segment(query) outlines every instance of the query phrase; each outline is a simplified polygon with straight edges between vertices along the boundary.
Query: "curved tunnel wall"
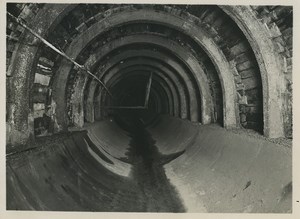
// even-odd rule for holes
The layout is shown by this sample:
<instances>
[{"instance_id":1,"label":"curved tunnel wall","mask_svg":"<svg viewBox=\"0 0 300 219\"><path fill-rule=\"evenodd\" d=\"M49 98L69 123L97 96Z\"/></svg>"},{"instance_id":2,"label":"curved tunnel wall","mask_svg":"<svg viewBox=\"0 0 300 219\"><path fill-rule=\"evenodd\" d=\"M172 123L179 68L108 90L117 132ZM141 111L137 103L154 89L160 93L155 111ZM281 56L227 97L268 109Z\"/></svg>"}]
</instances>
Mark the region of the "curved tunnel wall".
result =
<instances>
[{"instance_id":1,"label":"curved tunnel wall","mask_svg":"<svg viewBox=\"0 0 300 219\"><path fill-rule=\"evenodd\" d=\"M68 55L82 61L90 56L94 59L93 51L99 47L100 51L116 37L134 34L135 31L147 33L153 31L157 33L164 31L167 36L175 36L176 44L189 48L199 54L197 58L208 80L200 85L198 84L200 90L201 108L189 108L192 114L197 111L202 113L201 118L194 117L189 119L206 124L219 119L214 119L214 114L221 114L216 108L222 109L222 123L226 128L240 126L260 131L264 130L266 136L275 137L282 136L283 132L279 130L280 125L270 125L269 123L281 124L289 120L288 116L281 112L272 112L272 110L280 110L284 108L278 101L274 101L268 96L274 94L269 91L276 87L276 91L280 93L285 89L282 75L279 71L283 68L271 67L269 63L281 63L282 58L277 53L267 52L275 48L271 39L257 40L270 33L259 24L253 13L241 13L241 9L248 12L256 8L246 7L234 7L198 6L200 10L175 8L167 6L145 5L140 7L135 5L122 6L114 5L110 6L70 5L25 5L21 4L14 9L19 16L28 20L29 26L39 15L41 20L50 13L46 23L39 26L32 25L51 42L66 51ZM65 104L70 104L72 97L73 88L77 82L76 71L66 78L72 67L66 60L62 60L45 47L27 48L29 45L17 45L16 50L11 59L7 75L14 75L17 69L24 69L30 77L22 75L17 79L31 78L30 82L25 80L21 88L29 91L23 92L23 96L15 95L16 101L21 98L25 98L30 107L17 106L20 102L9 108L8 113L8 119L17 118L15 122L10 122L12 128L21 139L33 132L32 117L37 118L42 114L34 111L42 111L48 108L56 112L52 119L55 125L50 132L56 132L67 128L69 121L73 116L72 112L66 113ZM35 11L37 17L31 16L31 11L20 13L19 7L34 8L41 8ZM22 48L33 55L24 60L17 54L22 54ZM21 36L29 42L35 42L30 34L25 33ZM34 89L30 91L27 86L35 79ZM28 97L29 92L39 96L33 99ZM64 86L68 86L68 94L64 94ZM29 111L19 112L21 108L32 109ZM22 133L20 126L29 131ZM271 107L275 102L280 105L277 107ZM15 90L10 91L13 100ZM222 93L222 98L218 99L220 89ZM125 21L123 15L130 14ZM255 25L248 25L249 21L253 21ZM15 84L21 81L10 80ZM234 28L235 34L229 34ZM73 17L73 24L69 19ZM199 70L193 74L200 74ZM40 94L35 94L37 89ZM204 87L210 84L210 88ZM256 33L261 33L258 37ZM206 60L213 64L208 64ZM213 99L209 100L210 95ZM255 12L260 16L257 10Z\"/></svg>"},{"instance_id":2,"label":"curved tunnel wall","mask_svg":"<svg viewBox=\"0 0 300 219\"><path fill-rule=\"evenodd\" d=\"M87 129L89 134L81 133L76 141L71 133L58 141L64 151L56 151L52 158L44 147L46 158L55 165L57 156L63 156L71 163L75 156L87 166L91 165L77 150L84 150L84 154L96 160L104 174L132 173L138 179L135 167L131 170L128 161L117 153L118 148L130 157L130 148L142 140L137 137L136 132L155 145L154 149L144 148L159 157L163 157L164 167L159 170L166 182L170 179L172 185L168 185L170 193L174 195L173 205L182 210L208 211L212 212L227 211L233 206L236 211L275 211L276 204L271 201L271 196L261 198L265 203L258 202L251 206L244 195L241 199L233 197L228 206L213 207L222 187L216 185L216 191L202 190L192 177L200 173L193 170L195 162L202 166L202 171L213 180L226 180L225 186L234 185L239 187L242 180L230 170L234 181L222 177L222 173L231 165L242 166L237 172L251 168L251 164L242 164L241 159L231 164L229 151L235 151L239 154L248 153L260 164L266 156L260 147L250 149L251 138L240 148L235 148L241 141L235 135L227 134L239 142L230 146L231 142L221 129L204 126L203 130L197 124L208 125L214 122L226 128L251 129L270 138L291 137L292 123L292 89L291 85L292 45L291 7L273 6L225 6L203 5L190 6L174 5L170 6L164 5L38 4L8 4L8 11L23 21L31 28L78 63L91 71L108 87L113 97L109 96L106 90L83 71L50 49L8 17L7 84L7 151L14 153L30 146L30 141L46 135L51 135L72 130ZM113 128L108 120L116 116L130 116L127 112L112 107L142 105L146 92L145 88L150 75L153 74L149 102L149 112L142 110L136 113L144 119L136 122L138 126L146 125L146 129L129 131L130 140L120 133L113 141L111 132L122 133L118 128ZM289 170L282 180L277 181L272 188L280 202L281 211L287 211L288 202L281 189L289 189ZM191 199L202 200L203 193L210 194L211 199L198 206L187 200ZM214 132L219 133L224 144L219 145L207 139ZM257 191L265 189L263 180L259 179L260 172L251 176L257 184ZM224 165L215 176L206 171L219 162ZM29 176L17 173L9 178L13 184L16 176L31 181ZM285 152L267 146L276 158ZM43 208L36 199L25 208ZM282 157L286 166L278 169L289 169L289 154ZM128 148L119 148L118 144L133 141ZM133 182L125 178L126 184L123 196ZM164 157L161 150L168 150L169 156ZM61 187L66 193L70 193L70 187ZM202 137L195 137L193 133L203 132ZM57 172L53 165L49 177ZM193 190L198 191L195 197L189 197ZM23 193L28 191L18 182ZM87 208L77 203L78 210ZM279 182L283 183L287 187L279 188ZM78 148L77 140L85 146ZM268 171L269 164L260 171ZM274 158L270 163L278 166ZM12 170L18 168L11 162ZM69 158L70 149L75 153ZM191 168L191 176L185 168ZM174 138L174 132L181 133ZM182 139L174 140L183 134ZM201 163L200 158L208 162ZM69 186L75 182L66 182ZM184 183L184 178L191 180ZM35 173L28 170L29 175ZM15 197L20 200L25 197Z\"/></svg>"},{"instance_id":3,"label":"curved tunnel wall","mask_svg":"<svg viewBox=\"0 0 300 219\"><path fill-rule=\"evenodd\" d=\"M38 210L89 211L118 211L143 212L147 211L162 212L230 212L249 213L253 212L268 213L291 212L291 149L264 140L260 138L248 136L242 133L229 132L216 125L199 126L197 124L167 116L146 116L142 120L149 125L147 130L157 150L152 156L153 162L153 169L148 173L139 168L142 164L130 154L134 147L133 135L123 130L113 118L105 121L87 124L84 131L76 131L67 135L55 136L55 145L49 137L40 139L32 146L37 148L22 155L18 154L9 155L7 168L7 188L8 194L7 203L8 209Z\"/></svg>"}]
</instances>

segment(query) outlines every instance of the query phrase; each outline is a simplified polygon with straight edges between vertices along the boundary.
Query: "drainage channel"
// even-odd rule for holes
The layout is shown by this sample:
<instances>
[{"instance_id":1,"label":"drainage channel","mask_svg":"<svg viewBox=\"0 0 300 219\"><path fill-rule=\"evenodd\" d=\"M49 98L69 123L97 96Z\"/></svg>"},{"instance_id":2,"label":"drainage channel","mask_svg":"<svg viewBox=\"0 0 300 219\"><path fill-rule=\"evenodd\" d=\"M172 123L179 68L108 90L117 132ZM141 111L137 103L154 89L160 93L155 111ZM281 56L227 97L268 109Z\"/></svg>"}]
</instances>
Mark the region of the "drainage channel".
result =
<instances>
[{"instance_id":1,"label":"drainage channel","mask_svg":"<svg viewBox=\"0 0 300 219\"><path fill-rule=\"evenodd\" d=\"M167 155L160 154L155 144L155 141L145 127L141 120L137 117L131 115L130 120L130 124L127 128L130 134L131 140L129 144L130 146L127 155L127 162L131 163L133 167L132 170L132 177L137 183L138 187L137 189L141 191L141 199L142 203L140 203L142 209L147 212L184 212L185 209L175 188L170 182L167 177L164 170L163 165L168 163L180 156L184 151Z\"/></svg>"}]
</instances>

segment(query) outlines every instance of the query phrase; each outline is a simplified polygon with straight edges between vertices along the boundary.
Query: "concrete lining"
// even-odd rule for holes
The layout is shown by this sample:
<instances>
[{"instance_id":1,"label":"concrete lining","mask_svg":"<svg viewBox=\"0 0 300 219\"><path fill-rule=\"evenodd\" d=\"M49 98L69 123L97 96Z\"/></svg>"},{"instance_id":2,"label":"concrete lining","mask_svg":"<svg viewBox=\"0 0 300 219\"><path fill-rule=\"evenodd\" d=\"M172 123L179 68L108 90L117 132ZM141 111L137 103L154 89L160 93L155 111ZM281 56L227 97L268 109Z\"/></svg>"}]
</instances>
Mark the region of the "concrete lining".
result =
<instances>
[{"instance_id":1,"label":"concrete lining","mask_svg":"<svg viewBox=\"0 0 300 219\"><path fill-rule=\"evenodd\" d=\"M187 122L173 118L166 118L165 116L157 126L150 128L150 132L156 141L156 145L163 154L167 154L185 150L185 153L177 159L166 165L165 168L168 177L182 195L183 201L191 206L186 208L192 212L197 212L199 207L208 212L242 212L246 213L257 212L265 213L270 212L290 212L291 196L286 200L285 187L290 185L292 178L292 168L291 149L263 140L253 136L248 136L244 133L234 133L213 125L209 126L192 126ZM174 137L172 133L179 133Z\"/></svg>"},{"instance_id":2,"label":"concrete lining","mask_svg":"<svg viewBox=\"0 0 300 219\"><path fill-rule=\"evenodd\" d=\"M187 212L206 212L223 213L227 212L244 213L284 213L291 212L291 182L292 178L291 149L248 134L244 132L235 133L214 125L196 125L190 122L166 116L159 116L147 129L161 155L161 159L169 157L173 154L184 151L181 155L164 165L164 169L171 186L175 187L180 201ZM123 164L126 160L128 136L115 123L115 119L97 122L86 128L92 142L102 152L97 158L87 149L93 145L84 141L85 135L76 132L56 140L56 143L42 140L44 146L32 151L25 152L8 157L8 173L7 182L9 195L8 204L8 209L58 210L123 211L145 211L138 192L140 188L136 186L132 166ZM119 172L124 167L130 170L129 175L120 177ZM114 164L107 163L110 159ZM32 155L36 159L30 159ZM129 188L135 188L134 192ZM139 204L135 201L139 200Z\"/></svg>"}]
</instances>

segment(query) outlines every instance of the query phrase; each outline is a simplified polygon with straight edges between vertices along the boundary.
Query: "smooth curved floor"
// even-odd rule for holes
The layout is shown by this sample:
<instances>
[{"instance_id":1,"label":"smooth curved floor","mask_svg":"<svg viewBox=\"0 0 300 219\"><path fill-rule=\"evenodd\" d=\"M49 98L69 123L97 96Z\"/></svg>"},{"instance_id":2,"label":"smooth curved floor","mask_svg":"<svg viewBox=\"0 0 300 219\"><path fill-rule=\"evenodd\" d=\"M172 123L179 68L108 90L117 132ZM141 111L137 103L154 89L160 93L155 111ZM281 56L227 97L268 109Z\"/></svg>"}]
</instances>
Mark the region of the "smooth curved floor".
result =
<instances>
[{"instance_id":1,"label":"smooth curved floor","mask_svg":"<svg viewBox=\"0 0 300 219\"><path fill-rule=\"evenodd\" d=\"M7 156L7 209L82 211L155 212L291 212L292 168L292 157L291 148L275 144L258 137L248 135L242 132L235 133L224 129L216 125L200 125L183 120L166 116L156 116L148 120L144 119L136 120L133 125L125 120L111 119L86 125L86 131L79 131L42 138L38 140L33 149ZM147 128L143 128L143 124L150 124ZM120 128L120 124L125 130Z\"/></svg>"}]
</instances>

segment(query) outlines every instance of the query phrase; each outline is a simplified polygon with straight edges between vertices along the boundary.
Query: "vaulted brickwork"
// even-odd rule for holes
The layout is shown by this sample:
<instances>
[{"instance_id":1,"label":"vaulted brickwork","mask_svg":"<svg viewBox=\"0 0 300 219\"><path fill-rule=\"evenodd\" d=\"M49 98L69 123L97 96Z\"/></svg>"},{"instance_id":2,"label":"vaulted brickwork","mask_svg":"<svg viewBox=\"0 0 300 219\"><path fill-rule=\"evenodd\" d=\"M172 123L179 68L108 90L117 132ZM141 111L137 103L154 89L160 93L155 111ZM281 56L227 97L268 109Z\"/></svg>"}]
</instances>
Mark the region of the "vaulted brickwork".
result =
<instances>
[{"instance_id":1,"label":"vaulted brickwork","mask_svg":"<svg viewBox=\"0 0 300 219\"><path fill-rule=\"evenodd\" d=\"M106 20L117 18L119 14L130 12L141 13L153 11L162 16L176 16L185 21L183 29L189 26L197 28L213 42L231 71L221 73L233 79L234 105L235 117L238 126L255 130L262 133L264 128L263 94L260 67L253 49L244 33L230 16L218 6L201 5L197 6L183 5L122 5L80 4L68 6L59 21L50 30L43 30L42 24L40 31L45 31L46 40L62 51L67 52L75 41L79 43L85 32ZM209 121L224 124L224 113L226 109L223 83L221 79L219 64L206 51L210 47L204 47L197 38L202 36L189 35L189 31L181 30L171 24L164 24L149 20L150 21L136 21L122 25L106 24L108 28L83 47L75 58L78 63L88 66L89 57L108 45L114 45L115 41L140 34L147 36L157 36L170 40L195 58L202 70L207 81L210 100L208 113ZM31 110L30 116L37 120L41 120L43 114L47 114L47 110L55 111L60 114L65 114L63 122L52 118L52 122L69 126L73 126L74 110L83 118L85 117L83 104L74 102L74 95L78 95L78 83L82 83L85 94L81 100L87 104L90 83L93 90L99 90L99 85L95 85L79 71L75 68L68 72L65 98L66 106L60 109L60 105L56 106L55 96L56 92L55 83L65 62L62 57L48 47L39 44L37 40L29 40L21 43L30 46L39 45L34 61L30 79L29 91L30 95L29 101ZM281 6L251 6L250 8L259 22L264 26L273 44L281 63L281 69L284 80L284 91L280 91L282 102L282 113L285 136L291 137L292 131L292 8ZM171 72L167 74L176 74L178 82L168 76L171 81L168 85L171 96L177 96L177 100L163 112L174 116L176 110L178 117L191 119L191 100L191 92L195 93L198 104L198 121L203 122L204 115L200 116L204 105L200 84L195 77L199 72L192 72L187 63L180 61L181 57L174 56L171 48L164 48L160 46L138 44L134 45L124 41L120 48L116 47L89 67L103 78L111 71L105 67L111 65L110 60L129 49L142 49L156 52L176 60L183 68L187 76L182 76L183 72L178 72L170 66L166 66ZM8 15L7 32L7 90L9 96L11 84L15 79L12 64L18 54L18 49L21 41L25 36L24 28L16 23ZM29 27L33 27L33 22L38 13L42 14L43 10L50 12L50 8L42 4L8 4L8 11L26 23ZM60 130L60 128L51 130L41 126L33 128L51 133ZM183 91L177 88L179 81L183 87ZM36 108L36 104L43 104L44 108ZM114 67L122 70L120 63ZM150 68L159 68L156 63ZM102 99L103 95L92 95ZM75 104L80 104L80 108L74 108ZM35 131L36 135L42 134L41 131ZM93 109L93 103L86 113ZM186 86L187 79L192 82ZM124 61L130 57L124 56ZM56 10L54 5L51 10ZM86 79L86 82L78 82ZM96 98L93 102L99 102ZM59 108L53 110L53 106Z\"/></svg>"}]
</instances>

